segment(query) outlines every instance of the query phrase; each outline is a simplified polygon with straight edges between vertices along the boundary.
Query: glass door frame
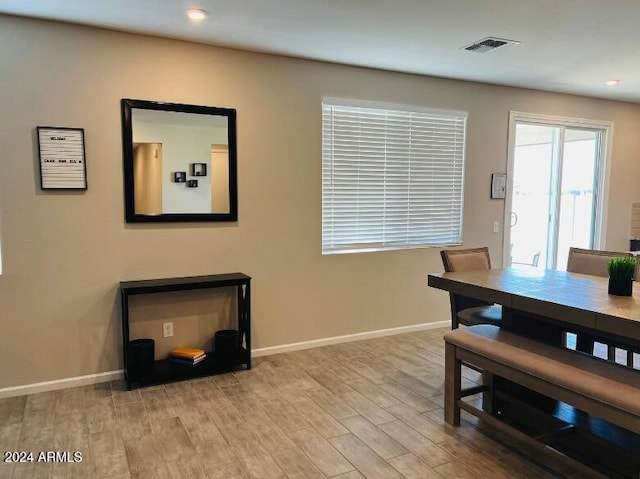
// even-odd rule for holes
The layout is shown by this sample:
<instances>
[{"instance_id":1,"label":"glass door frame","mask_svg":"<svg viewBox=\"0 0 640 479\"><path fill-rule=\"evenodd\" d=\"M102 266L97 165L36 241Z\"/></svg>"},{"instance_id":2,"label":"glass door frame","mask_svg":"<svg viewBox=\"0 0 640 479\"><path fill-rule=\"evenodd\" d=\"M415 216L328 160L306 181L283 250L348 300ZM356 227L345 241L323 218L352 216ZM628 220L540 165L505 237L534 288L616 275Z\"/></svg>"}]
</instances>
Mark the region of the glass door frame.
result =
<instances>
[{"instance_id":1,"label":"glass door frame","mask_svg":"<svg viewBox=\"0 0 640 479\"><path fill-rule=\"evenodd\" d=\"M511 218L515 153L516 125L520 123L550 127L589 129L599 130L602 132L599 147L600 160L597 166L597 181L595 193L593 244L593 249L602 249L606 239L606 228L607 214L605 206L608 202L611 152L612 151L613 121L596 120L546 115L515 111L510 111L509 116L507 161L507 185L504 212L503 243L502 247L503 253L502 263L505 267L510 266ZM557 204L553 216L560 211ZM552 221L552 226L555 230L556 221ZM551 180L558 182L558 177Z\"/></svg>"}]
</instances>

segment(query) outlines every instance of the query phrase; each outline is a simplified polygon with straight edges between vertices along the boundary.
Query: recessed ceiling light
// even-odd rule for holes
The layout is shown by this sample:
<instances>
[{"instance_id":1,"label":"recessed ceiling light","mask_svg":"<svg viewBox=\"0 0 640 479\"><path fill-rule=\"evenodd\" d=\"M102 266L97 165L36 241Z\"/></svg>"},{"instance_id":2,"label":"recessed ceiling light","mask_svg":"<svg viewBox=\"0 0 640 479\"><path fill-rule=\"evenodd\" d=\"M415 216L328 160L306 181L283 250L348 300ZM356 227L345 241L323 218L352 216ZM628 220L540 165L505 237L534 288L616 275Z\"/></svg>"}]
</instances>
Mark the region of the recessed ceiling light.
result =
<instances>
[{"instance_id":1,"label":"recessed ceiling light","mask_svg":"<svg viewBox=\"0 0 640 479\"><path fill-rule=\"evenodd\" d=\"M618 79L612 79L605 82L605 85L610 86L614 86L619 84L620 82L620 80Z\"/></svg>"},{"instance_id":2,"label":"recessed ceiling light","mask_svg":"<svg viewBox=\"0 0 640 479\"><path fill-rule=\"evenodd\" d=\"M191 20L198 21L205 19L208 15L208 14L205 10L193 8L187 10L187 15Z\"/></svg>"}]
</instances>

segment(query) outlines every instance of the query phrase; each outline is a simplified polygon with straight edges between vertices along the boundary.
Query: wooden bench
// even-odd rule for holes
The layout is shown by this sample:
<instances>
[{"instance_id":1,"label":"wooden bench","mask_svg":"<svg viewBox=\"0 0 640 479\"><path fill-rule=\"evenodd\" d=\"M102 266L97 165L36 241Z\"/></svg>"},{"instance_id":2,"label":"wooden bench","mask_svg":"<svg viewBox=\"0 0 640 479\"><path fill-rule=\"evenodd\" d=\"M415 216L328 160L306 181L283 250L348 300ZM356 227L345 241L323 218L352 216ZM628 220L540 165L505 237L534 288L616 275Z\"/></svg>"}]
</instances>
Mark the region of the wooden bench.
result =
<instances>
[{"instance_id":1,"label":"wooden bench","mask_svg":"<svg viewBox=\"0 0 640 479\"><path fill-rule=\"evenodd\" d=\"M543 449L549 449L544 443L520 432L487 412L487 404L482 410L463 400L467 396L484 392L484 399L490 406L493 395L491 382L463 390L461 368L463 363L483 371L487 377L498 376L548 397L569 404L577 409L640 435L640 372L626 368L583 354L538 342L509 332L492 325L478 325L462 329L453 330L445 334L445 422L455 426L460 425L460 414L461 408L498 428Z\"/></svg>"}]
</instances>

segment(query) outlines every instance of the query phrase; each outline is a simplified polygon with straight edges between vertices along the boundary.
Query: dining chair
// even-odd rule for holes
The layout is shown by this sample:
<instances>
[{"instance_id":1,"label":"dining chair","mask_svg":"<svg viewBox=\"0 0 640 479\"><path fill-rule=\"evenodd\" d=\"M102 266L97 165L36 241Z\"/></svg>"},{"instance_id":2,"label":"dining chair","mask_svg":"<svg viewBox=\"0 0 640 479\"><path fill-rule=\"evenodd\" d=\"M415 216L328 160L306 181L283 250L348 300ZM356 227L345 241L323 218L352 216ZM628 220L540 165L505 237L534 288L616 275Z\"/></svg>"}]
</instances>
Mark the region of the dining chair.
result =
<instances>
[{"instance_id":1,"label":"dining chair","mask_svg":"<svg viewBox=\"0 0 640 479\"><path fill-rule=\"evenodd\" d=\"M616 257L631 257L634 255L629 252L618 252L570 247L569 252L567 266L567 271L572 272L603 277L608 277L607 267L609 259Z\"/></svg>"},{"instance_id":2,"label":"dining chair","mask_svg":"<svg viewBox=\"0 0 640 479\"><path fill-rule=\"evenodd\" d=\"M633 350L631 349L626 349L626 358L627 366L633 368L635 367L634 362L634 354L640 354L640 349ZM634 282L640 282L640 258L638 254L631 253L636 259L636 267L634 277Z\"/></svg>"},{"instance_id":3,"label":"dining chair","mask_svg":"<svg viewBox=\"0 0 640 479\"><path fill-rule=\"evenodd\" d=\"M627 252L618 252L570 247L566 271L603 277L608 277L607 265L609 260L614 257L630 257L634 254ZM583 333L577 333L576 342L576 350L588 353L593 355L594 349L595 341L602 342L602 340L590 335ZM615 362L615 351L616 347L613 344L607 344L607 360ZM632 352L631 354L631 363L632 361ZM628 358L630 353L627 352Z\"/></svg>"},{"instance_id":4,"label":"dining chair","mask_svg":"<svg viewBox=\"0 0 640 479\"><path fill-rule=\"evenodd\" d=\"M467 326L482 324L491 324L500 326L502 319L502 306L461 295L450 293L452 330L458 328L460 323ZM491 269L490 257L488 247L478 247L480 248L443 250L440 252L445 272L454 272L480 270L487 270Z\"/></svg>"}]
</instances>

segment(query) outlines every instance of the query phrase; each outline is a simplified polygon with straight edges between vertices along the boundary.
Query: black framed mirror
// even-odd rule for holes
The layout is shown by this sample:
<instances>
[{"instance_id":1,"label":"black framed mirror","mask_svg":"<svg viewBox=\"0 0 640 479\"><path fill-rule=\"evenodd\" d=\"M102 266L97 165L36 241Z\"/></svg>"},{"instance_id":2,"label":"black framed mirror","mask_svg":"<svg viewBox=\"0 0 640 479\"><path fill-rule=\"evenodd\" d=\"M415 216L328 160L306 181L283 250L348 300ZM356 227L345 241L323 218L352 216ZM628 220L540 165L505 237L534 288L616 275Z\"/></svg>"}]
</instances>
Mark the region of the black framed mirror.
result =
<instances>
[{"instance_id":1,"label":"black framed mirror","mask_svg":"<svg viewBox=\"0 0 640 479\"><path fill-rule=\"evenodd\" d=\"M237 221L237 160L236 137L236 110L232 109L131 99L121 99L123 149L125 216L127 222L181 222L204 221Z\"/></svg>"}]
</instances>

